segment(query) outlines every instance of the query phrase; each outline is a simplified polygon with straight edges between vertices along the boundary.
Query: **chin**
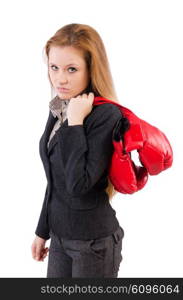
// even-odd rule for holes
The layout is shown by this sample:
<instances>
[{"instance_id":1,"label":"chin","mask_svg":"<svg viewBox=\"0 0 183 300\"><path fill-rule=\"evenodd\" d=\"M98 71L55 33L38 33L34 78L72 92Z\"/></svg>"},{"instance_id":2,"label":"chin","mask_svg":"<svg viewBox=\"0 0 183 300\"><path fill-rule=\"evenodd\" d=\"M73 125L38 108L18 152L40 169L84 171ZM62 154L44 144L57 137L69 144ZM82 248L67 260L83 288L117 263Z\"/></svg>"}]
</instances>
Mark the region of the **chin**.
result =
<instances>
[{"instance_id":1,"label":"chin","mask_svg":"<svg viewBox=\"0 0 183 300\"><path fill-rule=\"evenodd\" d=\"M85 91L84 89L83 91L77 92L73 93L75 92L71 93L63 93L59 92L61 93L58 92L57 94L59 98L64 99L69 99L74 98L84 93Z\"/></svg>"},{"instance_id":2,"label":"chin","mask_svg":"<svg viewBox=\"0 0 183 300\"><path fill-rule=\"evenodd\" d=\"M57 96L62 99L68 99L72 98L72 95L71 97L69 93L57 93Z\"/></svg>"}]
</instances>

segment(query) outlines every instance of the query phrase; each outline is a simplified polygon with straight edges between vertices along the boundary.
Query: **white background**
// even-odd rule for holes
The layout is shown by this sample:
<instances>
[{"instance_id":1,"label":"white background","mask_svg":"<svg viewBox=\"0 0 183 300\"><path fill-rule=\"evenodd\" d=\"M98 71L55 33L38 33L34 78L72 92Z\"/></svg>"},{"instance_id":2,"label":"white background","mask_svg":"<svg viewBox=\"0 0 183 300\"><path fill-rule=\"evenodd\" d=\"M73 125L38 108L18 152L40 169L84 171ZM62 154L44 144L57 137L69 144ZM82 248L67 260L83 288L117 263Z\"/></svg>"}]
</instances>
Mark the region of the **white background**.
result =
<instances>
[{"instance_id":1,"label":"white background","mask_svg":"<svg viewBox=\"0 0 183 300\"><path fill-rule=\"evenodd\" d=\"M150 176L147 184L144 189L133 195L116 194L112 204L117 214L118 219L125 232L122 254L123 260L120 266L119 277L183 277L183 219L182 215L183 207L183 178L182 174L183 162L182 104L183 98L183 1L175 0L170 1L166 0L90 1L81 0L73 1L16 1L1 1L0 12L0 31L1 45L0 49L1 111L0 123L1 133L1 153L0 157L1 175L1 191L0 228L1 232L0 255L0 277L46 277L47 257L44 262L36 262L31 255L31 245L35 236L34 232L38 221L46 185L45 175L38 151L38 143L44 129L48 114L48 103L51 99L50 85L47 79L47 70L43 60L42 50L47 40L61 27L70 23L83 23L94 27L102 37L108 56L117 93L121 104L129 108L143 119L156 126L164 132L171 143L174 153L174 162L172 167L156 176Z\"/></svg>"}]
</instances>

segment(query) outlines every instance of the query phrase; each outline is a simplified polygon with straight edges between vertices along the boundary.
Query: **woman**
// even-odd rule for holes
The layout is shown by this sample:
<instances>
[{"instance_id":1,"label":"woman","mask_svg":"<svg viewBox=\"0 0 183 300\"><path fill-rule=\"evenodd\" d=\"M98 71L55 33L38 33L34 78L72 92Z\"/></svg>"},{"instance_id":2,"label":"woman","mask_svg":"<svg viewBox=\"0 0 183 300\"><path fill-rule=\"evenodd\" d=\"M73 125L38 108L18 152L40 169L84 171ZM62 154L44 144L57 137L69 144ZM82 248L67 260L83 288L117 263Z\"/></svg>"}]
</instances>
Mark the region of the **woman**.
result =
<instances>
[{"instance_id":1,"label":"woman","mask_svg":"<svg viewBox=\"0 0 183 300\"><path fill-rule=\"evenodd\" d=\"M116 123L121 117L121 113L117 107L110 103L97 106L92 105L95 96L102 96L118 102L115 92L105 49L102 40L97 32L92 27L82 24L68 24L57 31L48 41L45 47L48 69L48 76L52 90L57 94L49 103L50 112L45 130L40 140L40 153L47 179L47 186L38 224L35 232L36 236L31 247L33 258L39 261L43 261L49 252L48 260L47 277L117 277L122 257L121 253L124 231L117 220L115 211L109 203L116 192L108 177L108 168L113 151L112 140L112 132ZM45 243L51 237L50 248L45 247Z\"/></svg>"}]
</instances>

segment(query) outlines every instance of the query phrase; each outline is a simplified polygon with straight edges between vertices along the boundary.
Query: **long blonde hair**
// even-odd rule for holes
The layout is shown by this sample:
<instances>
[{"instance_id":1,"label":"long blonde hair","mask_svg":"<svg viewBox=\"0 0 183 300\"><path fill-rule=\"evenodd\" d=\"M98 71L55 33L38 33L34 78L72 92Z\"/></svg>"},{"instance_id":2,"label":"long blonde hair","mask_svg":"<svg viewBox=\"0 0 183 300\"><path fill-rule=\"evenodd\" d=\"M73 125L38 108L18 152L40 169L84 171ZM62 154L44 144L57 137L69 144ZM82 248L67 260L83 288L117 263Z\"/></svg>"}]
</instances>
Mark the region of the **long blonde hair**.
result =
<instances>
[{"instance_id":1,"label":"long blonde hair","mask_svg":"<svg viewBox=\"0 0 183 300\"><path fill-rule=\"evenodd\" d=\"M49 56L50 46L72 46L78 49L83 51L85 60L87 64L90 77L90 83L92 90L96 96L101 96L116 102L119 103L115 90L114 85L106 52L103 42L100 36L95 29L88 25L75 23L71 23L60 28L47 42L43 50L45 51L47 62ZM109 197L109 201L112 201L113 196L117 193L108 176L108 185L105 191L106 191ZM51 84L52 93L53 95L53 89ZM49 81L51 82L48 74Z\"/></svg>"}]
</instances>

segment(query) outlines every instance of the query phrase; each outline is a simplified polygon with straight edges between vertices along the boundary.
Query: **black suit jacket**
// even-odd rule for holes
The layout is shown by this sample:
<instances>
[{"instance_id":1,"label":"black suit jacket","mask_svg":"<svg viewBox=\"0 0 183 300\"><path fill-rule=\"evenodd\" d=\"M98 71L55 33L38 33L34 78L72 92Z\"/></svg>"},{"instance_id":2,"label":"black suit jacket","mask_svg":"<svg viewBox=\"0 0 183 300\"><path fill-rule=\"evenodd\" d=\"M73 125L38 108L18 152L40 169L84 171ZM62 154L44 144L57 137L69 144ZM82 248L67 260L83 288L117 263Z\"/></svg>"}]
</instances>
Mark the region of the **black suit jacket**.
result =
<instances>
[{"instance_id":1,"label":"black suit jacket","mask_svg":"<svg viewBox=\"0 0 183 300\"><path fill-rule=\"evenodd\" d=\"M52 129L57 119L53 117L50 110L44 133L40 139L39 146L40 153L47 179L47 185L44 199L35 234L45 239L50 239L50 230L62 238L87 240L106 236L113 233L119 225L115 211L111 206L105 189L108 185L107 176L108 168L113 151L112 136L112 132L115 125L121 116L120 110L114 105L110 103L106 103L98 106L94 106L91 112L84 120L83 125L68 125L68 119L65 120L52 138L47 149L47 142Z\"/></svg>"}]
</instances>

